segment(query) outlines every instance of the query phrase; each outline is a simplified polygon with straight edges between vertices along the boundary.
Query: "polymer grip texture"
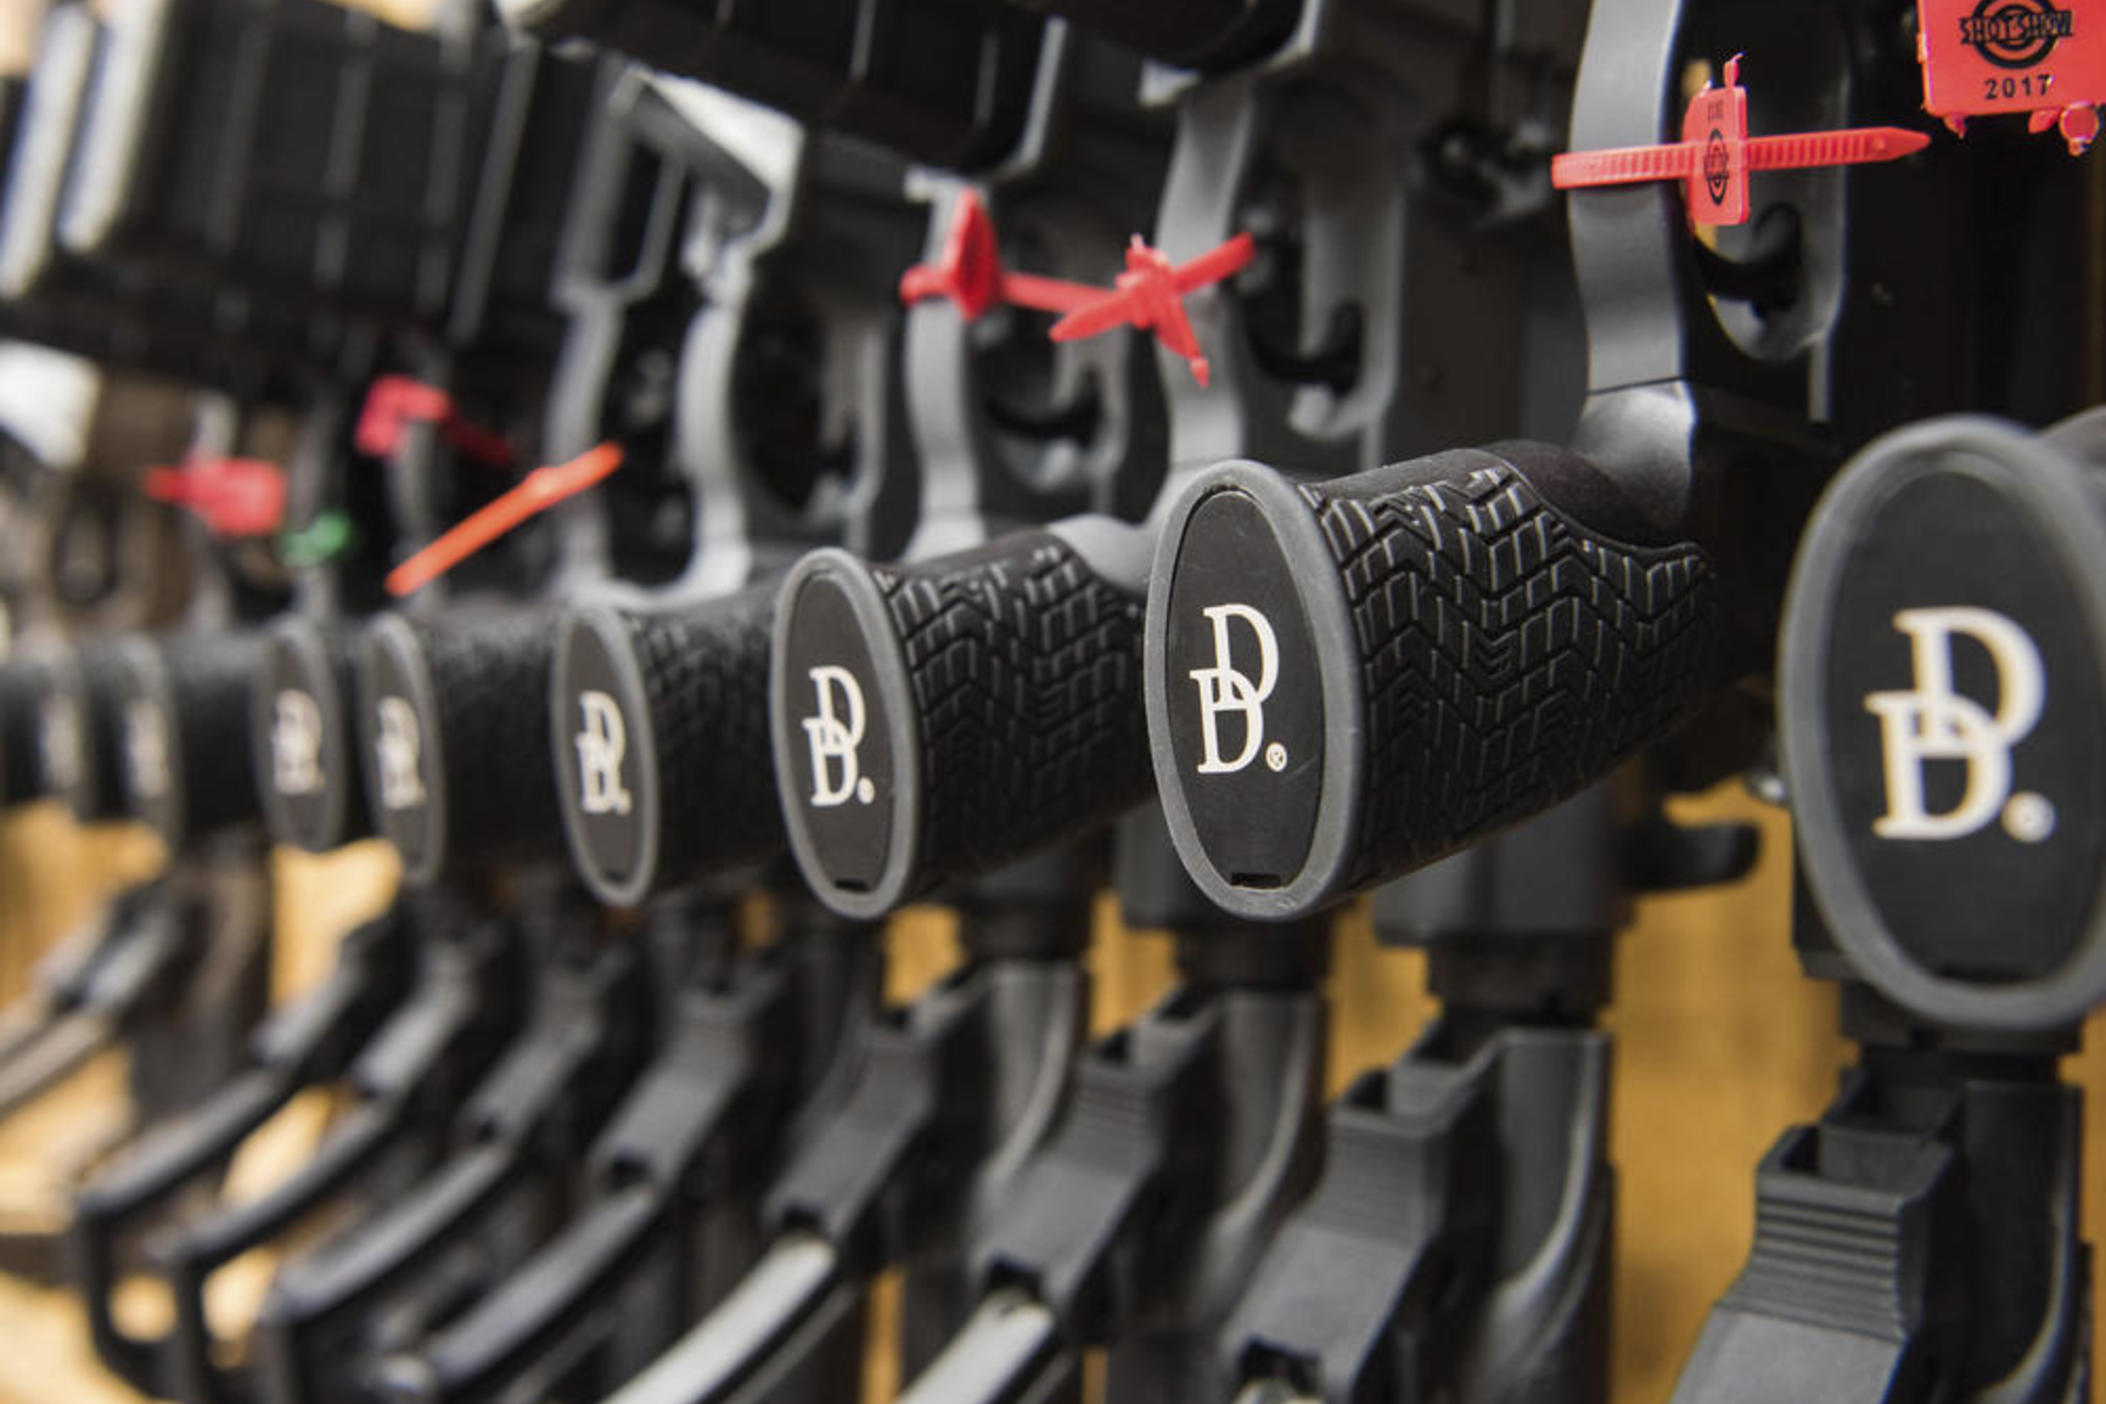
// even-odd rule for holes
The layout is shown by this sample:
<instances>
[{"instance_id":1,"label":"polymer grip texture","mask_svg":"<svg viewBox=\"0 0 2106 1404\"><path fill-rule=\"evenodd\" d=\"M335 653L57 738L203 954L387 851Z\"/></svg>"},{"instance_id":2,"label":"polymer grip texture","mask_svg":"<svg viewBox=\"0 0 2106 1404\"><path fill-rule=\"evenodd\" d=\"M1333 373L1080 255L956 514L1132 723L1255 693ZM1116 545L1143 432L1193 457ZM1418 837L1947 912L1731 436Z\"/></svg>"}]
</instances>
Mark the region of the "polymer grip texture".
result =
<instances>
[{"instance_id":1,"label":"polymer grip texture","mask_svg":"<svg viewBox=\"0 0 2106 1404\"><path fill-rule=\"evenodd\" d=\"M133 687L129 696L159 705L165 718L167 757L165 792L145 793L131 756L124 771L132 810L174 845L261 817L261 805L253 762L251 693L264 651L260 633L243 630L144 642L133 653Z\"/></svg>"},{"instance_id":2,"label":"polymer grip texture","mask_svg":"<svg viewBox=\"0 0 2106 1404\"><path fill-rule=\"evenodd\" d=\"M65 798L75 818L85 823L128 818L128 799L123 781L123 724L122 687L125 670L120 649L115 643L102 642L81 647L67 664L54 671L52 689L73 717L74 744L70 774L51 776L52 788ZM47 702L39 719L47 773L54 760L51 732L55 708Z\"/></svg>"},{"instance_id":3,"label":"polymer grip texture","mask_svg":"<svg viewBox=\"0 0 2106 1404\"><path fill-rule=\"evenodd\" d=\"M1140 671L1143 595L1101 578L1073 547L1051 532L1025 532L980 549L926 565L874 568L905 661L921 743L922 804L915 892L987 872L1107 822L1148 796L1151 789Z\"/></svg>"},{"instance_id":4,"label":"polymer grip texture","mask_svg":"<svg viewBox=\"0 0 2106 1404\"><path fill-rule=\"evenodd\" d=\"M564 849L547 715L548 681L553 649L553 621L543 614L525 613L424 621L389 615L368 630L360 656L361 735L370 797L378 800L379 829L402 853L406 875L421 883L475 863L560 858ZM416 716L415 755L422 802L390 804L389 741L377 707L387 694L404 698ZM400 774L392 777L394 799L405 798Z\"/></svg>"},{"instance_id":5,"label":"polymer grip texture","mask_svg":"<svg viewBox=\"0 0 2106 1404\"><path fill-rule=\"evenodd\" d=\"M989 872L1107 822L1148 796L1151 786L1141 687L1141 630L1145 558L1130 580L1111 580L1059 533L1041 529L1007 536L981 548L911 565L871 565L828 551L822 569L794 571L784 593L789 657L792 684L802 684L795 617L812 587L828 580L864 599L856 614L877 673L868 730L892 738L899 801L891 806L882 877L867 891L845 897L824 856L814 862L808 832L797 852L821 896L849 915L871 917L953 881ZM819 822L799 791L808 787L796 762L804 742L786 713L777 736L786 802L807 826Z\"/></svg>"},{"instance_id":6,"label":"polymer grip texture","mask_svg":"<svg viewBox=\"0 0 2106 1404\"><path fill-rule=\"evenodd\" d=\"M626 722L626 749L635 797L627 814L591 813L575 775L562 796L574 859L598 895L627 905L703 876L769 860L786 846L769 738L768 671L776 593L773 586L673 611L644 613L597 607L575 616L559 653L553 696L556 754L571 767L582 719L578 694L603 667Z\"/></svg>"},{"instance_id":7,"label":"polymer grip texture","mask_svg":"<svg viewBox=\"0 0 2106 1404\"><path fill-rule=\"evenodd\" d=\"M0 666L0 807L12 807L42 798L50 792L43 764L39 731L41 701L48 683L47 669L36 663L13 662Z\"/></svg>"},{"instance_id":8,"label":"polymer grip texture","mask_svg":"<svg viewBox=\"0 0 2106 1404\"><path fill-rule=\"evenodd\" d=\"M358 693L356 664L359 631L344 620L290 619L270 630L251 698L252 752L265 819L274 840L319 853L376 833L353 717ZM286 704L314 715L282 715L281 697L298 694ZM299 728L294 736L278 736L283 727ZM310 721L314 735L303 735Z\"/></svg>"},{"instance_id":9,"label":"polymer grip texture","mask_svg":"<svg viewBox=\"0 0 2106 1404\"><path fill-rule=\"evenodd\" d=\"M1151 608L1151 709L1167 815L1186 866L1209 897L1241 916L1299 917L1434 859L1569 797L1686 719L1720 683L1726 623L1716 574L1696 544L1634 545L1638 520L1610 479L1565 451L1513 445L1511 452L1465 450L1309 486L1248 463L1211 470L1189 489L1165 536Z\"/></svg>"},{"instance_id":10,"label":"polymer grip texture","mask_svg":"<svg viewBox=\"0 0 2106 1404\"><path fill-rule=\"evenodd\" d=\"M1320 526L1350 609L1357 654L1352 660L1366 710L1363 797L1346 886L1355 890L1417 866L1580 791L1644 744L1667 735L1715 687L1723 624L1713 572L1697 546L1641 548L1598 534L1554 506L1512 465L1492 461L1443 480L1390 486L1381 472L1299 490Z\"/></svg>"}]
</instances>

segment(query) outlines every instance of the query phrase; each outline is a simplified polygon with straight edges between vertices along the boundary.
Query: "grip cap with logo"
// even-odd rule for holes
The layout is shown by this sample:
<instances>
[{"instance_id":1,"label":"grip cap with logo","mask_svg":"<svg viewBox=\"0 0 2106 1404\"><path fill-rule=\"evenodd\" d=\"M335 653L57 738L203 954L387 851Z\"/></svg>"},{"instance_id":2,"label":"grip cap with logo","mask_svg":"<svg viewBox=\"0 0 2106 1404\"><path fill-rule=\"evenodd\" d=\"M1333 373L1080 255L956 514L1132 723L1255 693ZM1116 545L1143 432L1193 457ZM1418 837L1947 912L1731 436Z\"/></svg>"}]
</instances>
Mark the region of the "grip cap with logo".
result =
<instances>
[{"instance_id":1,"label":"grip cap with logo","mask_svg":"<svg viewBox=\"0 0 2106 1404\"><path fill-rule=\"evenodd\" d=\"M373 834L373 821L356 752L350 709L356 689L353 654L354 632L340 623L286 618L267 632L251 698L253 761L267 826L274 839L313 852L324 852Z\"/></svg>"},{"instance_id":2,"label":"grip cap with logo","mask_svg":"<svg viewBox=\"0 0 2106 1404\"><path fill-rule=\"evenodd\" d=\"M1158 787L1177 852L1202 892L1236 917L1299 919L1537 813L1601 778L1639 747L1681 725L1719 684L1722 624L1716 579L1703 550L1688 542L1654 541L1613 480L1570 451L1538 444L1452 451L1322 483L1299 483L1256 463L1226 463L1197 475L1169 511L1151 578L1145 638L1146 705Z\"/></svg>"},{"instance_id":3,"label":"grip cap with logo","mask_svg":"<svg viewBox=\"0 0 2106 1404\"><path fill-rule=\"evenodd\" d=\"M874 565L832 548L807 555L787 576L780 598L770 672L770 722L782 805L793 854L818 896L842 915L869 920L958 881L987 874L1096 830L1147 798L1150 779L1140 683L1141 610L1151 539L1146 528L1087 514L996 538L977 548L899 565Z\"/></svg>"},{"instance_id":4,"label":"grip cap with logo","mask_svg":"<svg viewBox=\"0 0 2106 1404\"><path fill-rule=\"evenodd\" d=\"M598 897L624 907L693 882L745 880L784 849L767 729L767 671L775 591L771 588L641 613L601 603L576 609L560 620L548 702L550 733L571 857L580 875Z\"/></svg>"},{"instance_id":5,"label":"grip cap with logo","mask_svg":"<svg viewBox=\"0 0 2106 1404\"><path fill-rule=\"evenodd\" d=\"M401 853L405 879L420 886L485 865L557 859L565 852L554 759L548 743L547 698L554 643L547 615L533 610L462 610L431 621L406 614L384 614L365 627L358 644L358 722L369 795L379 833Z\"/></svg>"},{"instance_id":6,"label":"grip cap with logo","mask_svg":"<svg viewBox=\"0 0 2106 1404\"><path fill-rule=\"evenodd\" d=\"M1780 646L1781 745L1805 877L1824 925L1856 974L1910 1013L1939 1024L2012 1032L2049 1031L2082 1018L2106 993L2106 732L2106 419L2097 409L2043 434L1974 416L1931 421L1876 440L1843 472L1821 503L1797 557Z\"/></svg>"}]
</instances>

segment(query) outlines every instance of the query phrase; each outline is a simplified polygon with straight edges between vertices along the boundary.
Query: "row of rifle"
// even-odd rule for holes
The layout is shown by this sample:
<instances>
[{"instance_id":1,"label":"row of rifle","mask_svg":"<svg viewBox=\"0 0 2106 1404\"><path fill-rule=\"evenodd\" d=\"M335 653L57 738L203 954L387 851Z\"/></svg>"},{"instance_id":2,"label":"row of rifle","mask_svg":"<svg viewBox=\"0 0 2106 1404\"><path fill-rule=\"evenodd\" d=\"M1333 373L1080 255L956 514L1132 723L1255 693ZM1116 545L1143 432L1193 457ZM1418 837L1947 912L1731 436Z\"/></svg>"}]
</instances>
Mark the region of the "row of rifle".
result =
<instances>
[{"instance_id":1,"label":"row of rifle","mask_svg":"<svg viewBox=\"0 0 2106 1404\"><path fill-rule=\"evenodd\" d=\"M2106 87L2106 19L2077 0L1469 0L502 0L411 32L317 0L55 0L32 72L1 90L0 333L94 360L110 384L181 385L196 407L182 459L92 493L83 472L9 453L12 648L0 671L0 799L152 826L169 864L62 945L0 1028L0 1112L31 1102L104 1047L129 1047L138 1127L80 1186L63 1240L0 1241L9 1268L71 1282L106 1366L145 1394L206 1404L358 1400L792 1404L856 1398L869 1350L896 1350L912 1404L1606 1401L1616 1186L1608 1149L1612 947L1637 895L1735 881L1756 859L1754 829L1672 823L1665 801L1742 775L1794 818L1794 943L1860 1052L1820 1121L1788 1130L1756 1171L1755 1247L1682 1372L1678 1402L2088 1399L2091 1317L2078 1092L2057 1070L2106 992L2106 417L2106 248L2087 85ZM266 1010L269 844L323 852L379 835L402 857L403 891L296 1003ZM1336 908L1369 892L1381 940L1428 951L1433 1026L1327 1104L1325 977ZM1084 950L1105 888L1128 926L1174 933L1175 989L1112 1036L1090 1040ZM311 1088L337 1088L341 1110L312 1156L258 1198L223 1197L225 1170L259 1126ZM883 1004L881 922L917 902L955 911L963 964L905 1005ZM251 1328L228 1339L206 1305L221 1269L271 1244L284 1253ZM182 521L179 587L132 528ZM118 1305L142 1274L173 1304L151 1332ZM872 1281L903 1277L894 1339L873 1341Z\"/></svg>"}]
</instances>

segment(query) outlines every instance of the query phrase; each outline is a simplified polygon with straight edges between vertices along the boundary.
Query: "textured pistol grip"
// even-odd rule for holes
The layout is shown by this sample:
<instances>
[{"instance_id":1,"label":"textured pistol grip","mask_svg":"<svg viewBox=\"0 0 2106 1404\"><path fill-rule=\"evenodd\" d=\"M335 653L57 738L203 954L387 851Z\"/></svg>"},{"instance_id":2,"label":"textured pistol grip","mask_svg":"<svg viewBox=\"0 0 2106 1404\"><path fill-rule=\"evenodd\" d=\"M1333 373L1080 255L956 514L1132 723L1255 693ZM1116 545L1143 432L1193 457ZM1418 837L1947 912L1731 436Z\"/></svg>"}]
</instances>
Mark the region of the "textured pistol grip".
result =
<instances>
[{"instance_id":1,"label":"textured pistol grip","mask_svg":"<svg viewBox=\"0 0 2106 1404\"><path fill-rule=\"evenodd\" d=\"M793 851L815 891L838 912L872 918L950 881L985 873L1109 821L1147 796L1150 782L1140 680L1142 594L1148 543L1142 531L1104 518L1081 518L1047 529L1009 535L981 548L911 565L879 567L832 549L805 557L784 583L775 634L770 709L780 793Z\"/></svg>"},{"instance_id":2,"label":"textured pistol grip","mask_svg":"<svg viewBox=\"0 0 2106 1404\"><path fill-rule=\"evenodd\" d=\"M702 877L755 866L781 853L784 841L768 734L768 665L776 592L772 587L662 613L635 613L603 605L580 609L563 620L549 688L550 742L559 767L565 829L577 870L597 895L613 905L630 905Z\"/></svg>"},{"instance_id":3,"label":"textured pistol grip","mask_svg":"<svg viewBox=\"0 0 2106 1404\"><path fill-rule=\"evenodd\" d=\"M128 804L122 774L123 723L122 686L124 671L120 647L112 641L84 645L52 668L39 710L39 749L48 791L64 799L77 821L98 822L128 818Z\"/></svg>"},{"instance_id":4,"label":"textured pistol grip","mask_svg":"<svg viewBox=\"0 0 2106 1404\"><path fill-rule=\"evenodd\" d=\"M375 831L351 715L356 694L356 631L342 623L292 619L276 624L267 634L250 701L253 761L267 826L276 841L321 853L369 836Z\"/></svg>"},{"instance_id":5,"label":"textured pistol grip","mask_svg":"<svg viewBox=\"0 0 2106 1404\"><path fill-rule=\"evenodd\" d=\"M251 695L263 653L262 635L251 630L155 639L135 638L121 644L123 746L119 766L130 812L155 830L173 848L201 837L260 817L260 801L252 762Z\"/></svg>"},{"instance_id":6,"label":"textured pistol grip","mask_svg":"<svg viewBox=\"0 0 2106 1404\"><path fill-rule=\"evenodd\" d=\"M369 625L360 641L358 666L360 750L379 831L401 853L406 879L422 884L480 864L560 859L564 852L553 759L548 748L547 697L555 631L548 616L524 612L425 621L389 614Z\"/></svg>"},{"instance_id":7,"label":"textured pistol grip","mask_svg":"<svg viewBox=\"0 0 2106 1404\"><path fill-rule=\"evenodd\" d=\"M50 792L43 762L40 739L40 708L48 685L48 669L39 663L18 661L0 665L0 807L11 807L39 800Z\"/></svg>"},{"instance_id":8,"label":"textured pistol grip","mask_svg":"<svg viewBox=\"0 0 2106 1404\"><path fill-rule=\"evenodd\" d=\"M1301 916L1418 866L1571 795L1686 718L1720 680L1724 620L1718 583L1702 549L1688 543L1646 544L1635 514L1610 481L1564 450L1522 446L1445 454L1316 485L1299 485L1255 464L1224 464L1192 482L1167 519L1151 585L1147 647L1148 710L1158 783L1180 855L1203 892L1233 914L1269 920Z\"/></svg>"}]
</instances>

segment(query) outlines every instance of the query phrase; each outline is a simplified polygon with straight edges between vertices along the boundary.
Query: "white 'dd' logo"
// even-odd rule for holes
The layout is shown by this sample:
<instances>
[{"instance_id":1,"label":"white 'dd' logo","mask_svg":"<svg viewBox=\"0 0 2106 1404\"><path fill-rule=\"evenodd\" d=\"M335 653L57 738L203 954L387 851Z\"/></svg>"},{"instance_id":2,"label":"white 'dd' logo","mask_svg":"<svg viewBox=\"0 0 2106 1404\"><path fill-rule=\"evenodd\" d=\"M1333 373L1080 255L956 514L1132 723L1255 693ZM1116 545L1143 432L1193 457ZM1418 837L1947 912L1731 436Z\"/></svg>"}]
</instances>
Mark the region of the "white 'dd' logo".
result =
<instances>
[{"instance_id":1,"label":"white 'dd' logo","mask_svg":"<svg viewBox=\"0 0 2106 1404\"><path fill-rule=\"evenodd\" d=\"M80 784L82 767L81 737L78 713L69 702L59 697L46 697L41 710L39 739L48 783L56 790L68 791Z\"/></svg>"},{"instance_id":2,"label":"white 'dd' logo","mask_svg":"<svg viewBox=\"0 0 2106 1404\"><path fill-rule=\"evenodd\" d=\"M852 796L861 804L871 804L876 790L870 778L860 776L858 747L865 732L865 701L859 682L848 669L835 665L821 665L808 669L817 697L817 713L801 720L808 737L813 777L812 805L824 808L838 807ZM840 698L846 719L835 711L835 696Z\"/></svg>"},{"instance_id":3,"label":"white 'dd' logo","mask_svg":"<svg viewBox=\"0 0 2106 1404\"><path fill-rule=\"evenodd\" d=\"M1199 689L1203 759L1196 769L1198 774L1229 774L1243 771L1258 754L1264 742L1264 704L1274 691L1278 674L1277 640L1269 621L1261 612L1244 604L1224 604L1201 611L1212 624L1215 653L1215 666L1188 672ZM1257 642L1259 666L1256 682L1234 666L1231 620L1245 622ZM1241 713L1244 728L1242 748L1231 758L1222 758L1218 721L1223 712ZM1266 765L1275 772L1283 770L1288 760L1285 747L1277 743L1264 747Z\"/></svg>"},{"instance_id":4,"label":"white 'dd' logo","mask_svg":"<svg viewBox=\"0 0 2106 1404\"><path fill-rule=\"evenodd\" d=\"M616 701L604 691L587 690L577 696L582 726L574 738L579 767L581 808L586 815L630 814L633 799L621 782L620 766L626 750L625 724Z\"/></svg>"},{"instance_id":5,"label":"white 'dd' logo","mask_svg":"<svg viewBox=\"0 0 2106 1404\"><path fill-rule=\"evenodd\" d=\"M399 810L422 805L427 797L419 771L421 741L417 716L411 704L399 696L386 696L379 699L376 708L379 731L375 748L380 771L382 805L389 810Z\"/></svg>"},{"instance_id":6,"label":"white 'dd' logo","mask_svg":"<svg viewBox=\"0 0 2106 1404\"><path fill-rule=\"evenodd\" d=\"M271 739L273 786L281 795L294 796L316 793L323 787L319 761L322 721L318 702L306 692L288 688L278 692L274 699Z\"/></svg>"},{"instance_id":7,"label":"white 'dd' logo","mask_svg":"<svg viewBox=\"0 0 2106 1404\"><path fill-rule=\"evenodd\" d=\"M1951 840L1977 832L2001 813L2005 829L2022 842L2041 842L2054 831L2056 812L2046 797L2030 793L2011 795L2011 749L2038 725L2047 696L2040 652L2024 629L2001 614L1971 606L1899 611L1893 625L1911 638L1915 690L1867 694L1864 706L1880 720L1888 811L1873 822L1874 833L1888 839ZM1962 634L1984 646L1995 664L1999 695L1994 712L1953 690L1952 640ZM1960 761L1966 768L1966 787L1957 805L1941 815L1927 812L1922 771L1926 761Z\"/></svg>"},{"instance_id":8,"label":"white 'dd' logo","mask_svg":"<svg viewBox=\"0 0 2106 1404\"><path fill-rule=\"evenodd\" d=\"M165 730L160 710L153 702L143 699L133 699L127 703L125 710L125 740L127 763L134 793L142 798L155 799L165 796L169 787L169 771Z\"/></svg>"}]
</instances>

